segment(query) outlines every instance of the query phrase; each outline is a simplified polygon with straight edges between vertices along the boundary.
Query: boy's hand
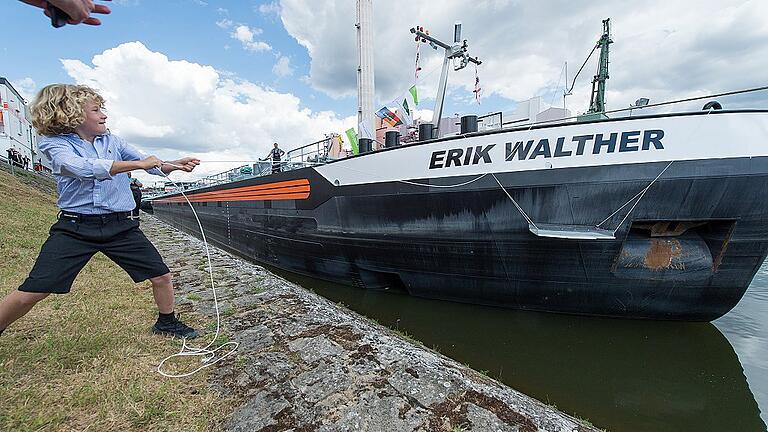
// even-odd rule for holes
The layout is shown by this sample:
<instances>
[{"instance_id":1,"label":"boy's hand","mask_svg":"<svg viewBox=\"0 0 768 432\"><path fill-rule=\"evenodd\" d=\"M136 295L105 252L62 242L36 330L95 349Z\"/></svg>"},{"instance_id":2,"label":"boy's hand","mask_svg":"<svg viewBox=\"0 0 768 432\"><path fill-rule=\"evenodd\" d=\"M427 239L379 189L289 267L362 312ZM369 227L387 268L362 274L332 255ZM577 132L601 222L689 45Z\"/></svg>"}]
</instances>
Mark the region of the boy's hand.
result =
<instances>
[{"instance_id":1,"label":"boy's hand","mask_svg":"<svg viewBox=\"0 0 768 432\"><path fill-rule=\"evenodd\" d=\"M186 172L191 172L194 168L200 164L200 160L196 158L190 157L186 157L173 162L175 166L176 164L182 168L175 168L180 169Z\"/></svg>"},{"instance_id":2,"label":"boy's hand","mask_svg":"<svg viewBox=\"0 0 768 432\"><path fill-rule=\"evenodd\" d=\"M145 170L147 170L153 168L159 168L163 165L163 161L158 158L154 156L150 156L140 161L140 167Z\"/></svg>"}]
</instances>

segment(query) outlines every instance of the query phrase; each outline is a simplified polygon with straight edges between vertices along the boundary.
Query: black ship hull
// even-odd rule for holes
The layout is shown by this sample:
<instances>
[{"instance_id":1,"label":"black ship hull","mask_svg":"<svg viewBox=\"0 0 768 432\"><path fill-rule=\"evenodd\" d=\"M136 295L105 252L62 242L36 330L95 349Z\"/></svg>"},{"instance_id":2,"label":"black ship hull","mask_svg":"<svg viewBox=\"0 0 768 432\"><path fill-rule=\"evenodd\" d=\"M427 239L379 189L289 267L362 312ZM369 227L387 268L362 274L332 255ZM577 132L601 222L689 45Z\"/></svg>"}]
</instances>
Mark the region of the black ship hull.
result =
<instances>
[{"instance_id":1,"label":"black ship hull","mask_svg":"<svg viewBox=\"0 0 768 432\"><path fill-rule=\"evenodd\" d=\"M416 296L541 311L630 318L707 321L725 314L740 300L768 252L768 156L737 157L628 163L546 169L497 171L491 175L476 174L422 177L344 184L316 168L304 168L188 192L210 242L254 260L287 271L368 289L401 288ZM523 213L535 223L594 226L625 204L632 203L602 225L616 231L613 239L550 238L533 235ZM180 195L172 195L152 201L154 212L161 220L199 236L199 228L189 207ZM636 202L630 199L648 186L647 193ZM387 150L383 153L403 151L406 147ZM375 153L357 157L377 158Z\"/></svg>"}]
</instances>

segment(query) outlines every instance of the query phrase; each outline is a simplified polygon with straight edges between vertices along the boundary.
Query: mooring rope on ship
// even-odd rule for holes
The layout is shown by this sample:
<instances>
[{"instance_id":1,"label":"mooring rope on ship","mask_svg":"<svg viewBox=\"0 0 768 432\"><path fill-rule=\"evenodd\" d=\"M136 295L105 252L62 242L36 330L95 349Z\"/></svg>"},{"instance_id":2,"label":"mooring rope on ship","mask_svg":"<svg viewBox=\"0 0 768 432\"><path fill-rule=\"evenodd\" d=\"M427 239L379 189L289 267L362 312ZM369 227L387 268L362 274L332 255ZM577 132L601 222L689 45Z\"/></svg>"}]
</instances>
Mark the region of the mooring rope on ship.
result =
<instances>
[{"instance_id":1,"label":"mooring rope on ship","mask_svg":"<svg viewBox=\"0 0 768 432\"><path fill-rule=\"evenodd\" d=\"M193 206L181 188L163 172L163 176L167 178L180 192L189 206L198 224L205 247L208 264L208 269L215 307L216 317L216 331L212 340L203 348L187 346L187 338L182 338L182 346L179 352L168 356L161 361L157 367L157 372L163 376L171 378L178 378L190 376L205 368L213 365L233 354L239 348L239 343L232 341L226 342L211 350L211 348L217 340L220 333L221 321L217 295L214 280L212 263L208 243L200 220ZM168 360L179 357L201 357L200 361L203 365L190 372L179 374L170 373L163 371L163 366ZM226 346L233 345L233 348L220 357L216 358L216 352ZM183 167L167 162L162 163L177 168Z\"/></svg>"},{"instance_id":2,"label":"mooring rope on ship","mask_svg":"<svg viewBox=\"0 0 768 432\"><path fill-rule=\"evenodd\" d=\"M637 200L624 217L619 223L616 228L612 230L615 236L615 234L629 216L637 205L642 199L645 194L650 188L667 170L675 161L674 160L669 162L665 168L643 189L630 199L624 204L599 223L595 225L596 228L600 228L600 226L609 220L620 211L624 208L636 198L638 198Z\"/></svg>"}]
</instances>

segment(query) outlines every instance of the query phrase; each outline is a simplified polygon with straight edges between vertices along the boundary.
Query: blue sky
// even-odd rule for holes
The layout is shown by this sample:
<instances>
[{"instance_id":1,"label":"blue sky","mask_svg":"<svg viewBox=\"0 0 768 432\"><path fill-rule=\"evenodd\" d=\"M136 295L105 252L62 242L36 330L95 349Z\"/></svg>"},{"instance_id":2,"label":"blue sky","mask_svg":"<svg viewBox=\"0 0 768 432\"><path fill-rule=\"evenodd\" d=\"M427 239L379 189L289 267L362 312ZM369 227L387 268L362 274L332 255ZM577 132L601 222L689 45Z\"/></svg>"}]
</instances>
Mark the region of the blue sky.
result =
<instances>
[{"instance_id":1,"label":"blue sky","mask_svg":"<svg viewBox=\"0 0 768 432\"><path fill-rule=\"evenodd\" d=\"M40 10L12 0L0 3L0 15L12 17L3 23L7 34L23 34L24 43L10 43L5 39L0 49L6 67L0 66L0 74L16 84L29 77L36 83L34 90L53 82L74 82L62 67L59 59L77 59L87 62L95 55L126 42L140 41L150 50L163 53L172 59L210 65L219 70L260 85L298 96L304 106L314 111L331 110L343 116L356 114L356 99L354 95L340 96L315 90L307 81L311 59L306 48L287 32L280 18L278 2L269 2L226 0L205 2L193 0L137 0L95 1L109 6L113 12L105 16L96 15L104 23L100 26L66 26L58 30L50 26ZM251 52L230 35L237 24L262 31L253 38L272 47L267 51ZM486 112L512 108L515 102L490 95L476 111ZM448 95L444 112L463 111L452 102L457 99L467 102L473 96L468 88L461 94ZM288 57L291 75L277 76L272 70L280 56ZM424 49L421 56L439 61L440 53ZM437 88L430 88L420 96L431 103ZM403 66L410 67L415 57L409 53L401 58ZM412 40L406 23L398 36L407 41ZM434 79L439 75L439 70L433 66L430 70ZM352 42L355 38L354 29L349 29L348 36ZM401 87L404 92L411 83L405 81ZM223 28L226 19L232 22L230 28ZM30 47L39 47L34 55L30 55ZM450 26L445 36L450 36ZM28 88L21 88L29 95Z\"/></svg>"},{"instance_id":2,"label":"blue sky","mask_svg":"<svg viewBox=\"0 0 768 432\"><path fill-rule=\"evenodd\" d=\"M221 70L233 73L246 80L299 96L308 107L314 110L330 109L351 113L355 113L355 102L353 98L342 101L335 100L321 92L314 91L299 79L308 73L309 58L306 51L286 31L276 13L260 13L257 6L270 3L239 1L234 0L205 3L187 0L167 0L157 1L124 1L100 2L111 7L113 13L102 17L102 26L67 26L58 30L50 26L40 10L15 1L0 2L0 16L12 17L3 21L6 34L24 35L22 43L4 43L10 39L5 37L1 49L5 67L0 67L0 74L15 82L30 77L40 86L55 82L73 82L60 64L59 58L69 58L87 61L97 54L125 42L142 41L150 50L165 53L169 58L209 65ZM250 52L242 48L241 43L230 36L230 31L217 25L223 18L264 31L255 38L266 42L272 47L272 51ZM279 77L271 72L278 55L288 56L294 72L289 76ZM35 55L30 55L31 47L38 47Z\"/></svg>"}]
</instances>

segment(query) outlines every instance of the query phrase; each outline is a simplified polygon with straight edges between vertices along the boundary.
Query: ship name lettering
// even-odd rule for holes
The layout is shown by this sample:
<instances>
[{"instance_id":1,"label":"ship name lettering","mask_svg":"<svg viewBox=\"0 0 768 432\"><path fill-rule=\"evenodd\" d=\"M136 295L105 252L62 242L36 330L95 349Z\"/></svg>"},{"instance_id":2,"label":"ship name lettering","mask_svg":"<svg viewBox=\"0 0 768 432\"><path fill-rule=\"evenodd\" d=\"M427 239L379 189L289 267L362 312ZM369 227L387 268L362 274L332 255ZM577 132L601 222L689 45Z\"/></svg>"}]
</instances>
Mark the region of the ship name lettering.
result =
<instances>
[{"instance_id":1,"label":"ship name lettering","mask_svg":"<svg viewBox=\"0 0 768 432\"><path fill-rule=\"evenodd\" d=\"M448 168L454 166L476 165L480 163L492 163L490 151L497 144L489 144L491 145L462 148L457 148L446 150L436 151L432 153L430 162L429 169L444 168Z\"/></svg>"},{"instance_id":2,"label":"ship name lettering","mask_svg":"<svg viewBox=\"0 0 768 432\"><path fill-rule=\"evenodd\" d=\"M525 141L509 142L505 143L506 151L505 160L531 160L539 157L548 158L568 157L574 155L572 144L575 144L575 156L583 155L589 143L592 155L612 153L619 153L650 150L651 149L664 150L662 139L664 135L664 130L634 130L636 131L616 132L605 134L600 133L594 134L572 136L570 141L566 141L566 137L559 137L552 141L547 138L529 140ZM554 152L551 150L554 144Z\"/></svg>"}]
</instances>

